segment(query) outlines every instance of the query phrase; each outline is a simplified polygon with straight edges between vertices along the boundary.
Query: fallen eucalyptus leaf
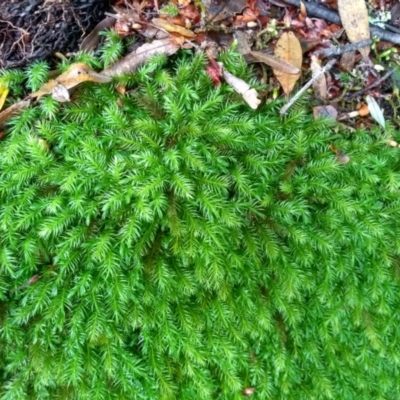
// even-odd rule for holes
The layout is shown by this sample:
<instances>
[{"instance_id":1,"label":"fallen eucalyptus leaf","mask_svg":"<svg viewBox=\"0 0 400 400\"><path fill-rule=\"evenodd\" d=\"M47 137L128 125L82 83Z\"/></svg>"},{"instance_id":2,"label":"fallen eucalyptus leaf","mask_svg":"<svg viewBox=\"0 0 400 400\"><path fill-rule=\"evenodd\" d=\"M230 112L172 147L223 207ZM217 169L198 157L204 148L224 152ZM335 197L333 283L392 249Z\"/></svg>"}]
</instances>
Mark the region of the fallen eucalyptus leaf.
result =
<instances>
[{"instance_id":1,"label":"fallen eucalyptus leaf","mask_svg":"<svg viewBox=\"0 0 400 400\"><path fill-rule=\"evenodd\" d=\"M302 65L302 51L300 43L296 36L291 32L284 32L278 41L276 45L275 56L286 61L291 64L295 66L300 70ZM297 74L289 74L275 68L273 68L274 73L277 79L281 85L286 95L289 95L298 79L300 78L301 74L300 72Z\"/></svg>"},{"instance_id":2,"label":"fallen eucalyptus leaf","mask_svg":"<svg viewBox=\"0 0 400 400\"><path fill-rule=\"evenodd\" d=\"M370 38L370 32L368 16L368 12L365 0L338 0L338 8L342 24L346 32L348 38L351 43L356 43ZM366 46L359 49L359 51L366 62L369 58L370 46Z\"/></svg>"},{"instance_id":3,"label":"fallen eucalyptus leaf","mask_svg":"<svg viewBox=\"0 0 400 400\"><path fill-rule=\"evenodd\" d=\"M296 75L300 73L300 69L296 66L288 62L281 58L279 58L273 55L256 51L250 51L249 55L251 55L259 61L265 63L271 67L275 70L280 71L287 74Z\"/></svg>"},{"instance_id":4,"label":"fallen eucalyptus leaf","mask_svg":"<svg viewBox=\"0 0 400 400\"><path fill-rule=\"evenodd\" d=\"M168 38L167 39L155 40L151 43L147 43L141 46L133 52L129 54L112 66L102 72L105 76L114 76L135 71L139 67L149 60L153 56L160 54L164 54L169 56L173 54L178 51L180 47Z\"/></svg>"}]
</instances>

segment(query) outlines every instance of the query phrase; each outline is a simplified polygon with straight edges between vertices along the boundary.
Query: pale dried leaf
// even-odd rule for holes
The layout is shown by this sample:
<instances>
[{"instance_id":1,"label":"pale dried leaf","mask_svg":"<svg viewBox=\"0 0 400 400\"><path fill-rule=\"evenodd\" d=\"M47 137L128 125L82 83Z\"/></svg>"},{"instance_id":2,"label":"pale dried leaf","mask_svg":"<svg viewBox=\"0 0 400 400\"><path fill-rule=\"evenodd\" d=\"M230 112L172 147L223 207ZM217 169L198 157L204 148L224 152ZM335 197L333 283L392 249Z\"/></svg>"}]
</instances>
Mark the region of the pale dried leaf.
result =
<instances>
[{"instance_id":1,"label":"pale dried leaf","mask_svg":"<svg viewBox=\"0 0 400 400\"><path fill-rule=\"evenodd\" d=\"M105 75L110 76L114 76L135 71L139 67L148 61L152 57L160 54L171 55L178 51L179 47L169 39L164 39L160 40L156 40L151 43L147 43L141 46L133 52L129 54L111 67L101 72Z\"/></svg>"},{"instance_id":2,"label":"pale dried leaf","mask_svg":"<svg viewBox=\"0 0 400 400\"><path fill-rule=\"evenodd\" d=\"M368 12L365 0L338 0L338 8L342 23L348 38L351 43L356 43L370 38L370 31L368 17ZM359 49L359 51L366 62L369 58L370 46L366 46Z\"/></svg>"},{"instance_id":3,"label":"pale dried leaf","mask_svg":"<svg viewBox=\"0 0 400 400\"><path fill-rule=\"evenodd\" d=\"M62 102L66 102L70 101L70 98L69 93L67 88L60 84L59 84L52 90L51 94L52 98L57 101Z\"/></svg>"},{"instance_id":4,"label":"pale dried leaf","mask_svg":"<svg viewBox=\"0 0 400 400\"><path fill-rule=\"evenodd\" d=\"M86 64L82 63L73 63L68 69L68 70L56 78L49 81L40 87L38 91L33 93L30 95L33 99L35 97L39 98L44 95L48 94L52 94L54 89L59 85L62 85L65 89L70 89L85 81L90 81L100 83L108 83L113 79L108 76L97 73L90 69Z\"/></svg>"},{"instance_id":5,"label":"pale dried leaf","mask_svg":"<svg viewBox=\"0 0 400 400\"><path fill-rule=\"evenodd\" d=\"M322 69L321 66L320 61L316 56L312 56L311 58L311 62L310 69L311 67L312 76L314 79L317 75L318 76L314 81L312 85L314 93L316 97L322 100L325 100L327 96L327 86L325 74L320 74Z\"/></svg>"},{"instance_id":6,"label":"pale dried leaf","mask_svg":"<svg viewBox=\"0 0 400 400\"><path fill-rule=\"evenodd\" d=\"M250 54L259 61L264 63L276 70L283 72L287 74L296 75L300 73L300 69L296 66L288 62L281 58L277 58L276 56L256 51L250 51L249 55Z\"/></svg>"},{"instance_id":7,"label":"pale dried leaf","mask_svg":"<svg viewBox=\"0 0 400 400\"><path fill-rule=\"evenodd\" d=\"M296 37L292 32L284 32L278 41L276 45L275 56L282 59L295 66L301 70L302 62L302 51L301 46L299 41ZM277 79L280 83L286 95L289 95L298 79L300 78L301 73L295 74L291 74L285 73L279 70L274 68L274 73Z\"/></svg>"},{"instance_id":8,"label":"pale dried leaf","mask_svg":"<svg viewBox=\"0 0 400 400\"><path fill-rule=\"evenodd\" d=\"M369 111L374 120L380 124L384 129L385 127L385 119L382 110L379 106L375 99L371 96L367 94L366 99L368 106Z\"/></svg>"},{"instance_id":9,"label":"pale dried leaf","mask_svg":"<svg viewBox=\"0 0 400 400\"><path fill-rule=\"evenodd\" d=\"M233 75L224 68L223 64L219 62L218 64L221 68L223 76L225 80L237 93L241 94L244 99L247 103L252 109L257 109L262 100L257 98L258 94L256 90L251 88L249 84L248 84L243 80Z\"/></svg>"}]
</instances>

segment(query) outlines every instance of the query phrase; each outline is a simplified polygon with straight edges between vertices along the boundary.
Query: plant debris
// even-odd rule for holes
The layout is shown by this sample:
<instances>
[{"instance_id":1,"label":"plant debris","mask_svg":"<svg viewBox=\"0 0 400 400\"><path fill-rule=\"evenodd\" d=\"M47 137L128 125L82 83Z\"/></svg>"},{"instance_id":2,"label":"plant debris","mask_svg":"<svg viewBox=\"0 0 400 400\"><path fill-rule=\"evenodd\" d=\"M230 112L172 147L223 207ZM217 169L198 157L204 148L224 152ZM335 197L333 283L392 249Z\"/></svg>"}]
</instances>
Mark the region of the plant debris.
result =
<instances>
[{"instance_id":1,"label":"plant debris","mask_svg":"<svg viewBox=\"0 0 400 400\"><path fill-rule=\"evenodd\" d=\"M211 42L218 50L213 59L219 61L219 53L234 43L249 63L256 63L255 76L266 89L259 94L268 101L286 93L286 111L311 85L315 106L331 106L337 111L339 120L347 119L355 128L375 124L374 115L358 111L360 102L365 102L365 95L373 99L383 115L379 119L382 126L382 117L387 120L385 113L395 117L391 120L399 128L398 111L398 100L400 68L400 57L398 53L400 42L399 17L400 9L394 0L348 2L339 0L306 2L295 0L203 0L147 0L116 0L112 6L112 12L104 12L106 18L90 32L84 27L86 35L80 49L87 51L95 51L104 29L111 30L127 44L125 53L118 59L111 60L103 74L111 76L134 71L156 53L170 56L181 48L204 51ZM62 13L63 22L48 29L63 31L68 13L66 8L77 8L71 11L75 19L78 10L86 10L91 0L83 1L86 6L78 6L73 1L60 3L55 0L33 1L25 11L30 13L51 16L57 11ZM12 55L19 47L25 50L24 60L14 61L8 57L5 66L12 66L29 61L35 54L31 33L27 34L28 26L9 18L1 23L7 25L8 29L18 29L19 35L13 34L14 42L7 51ZM217 86L223 75L216 64L207 66L207 72ZM58 40L51 50L47 46L39 47L43 58L55 49L66 53ZM13 15L15 6L3 5L9 16Z\"/></svg>"}]
</instances>

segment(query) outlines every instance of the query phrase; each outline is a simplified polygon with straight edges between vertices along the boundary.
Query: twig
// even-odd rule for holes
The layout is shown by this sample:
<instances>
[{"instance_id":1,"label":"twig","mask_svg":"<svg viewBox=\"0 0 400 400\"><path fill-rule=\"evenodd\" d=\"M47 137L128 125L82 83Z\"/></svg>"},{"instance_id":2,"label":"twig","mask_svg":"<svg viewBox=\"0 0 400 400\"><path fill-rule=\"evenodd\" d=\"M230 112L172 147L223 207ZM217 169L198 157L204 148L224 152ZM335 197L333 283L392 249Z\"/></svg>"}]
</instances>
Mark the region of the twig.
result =
<instances>
[{"instance_id":1,"label":"twig","mask_svg":"<svg viewBox=\"0 0 400 400\"><path fill-rule=\"evenodd\" d=\"M288 103L280 110L280 114L281 116L285 114L288 109L293 105L310 86L323 74L331 69L332 67L336 62L336 60L330 60L321 70L304 85Z\"/></svg>"},{"instance_id":2,"label":"twig","mask_svg":"<svg viewBox=\"0 0 400 400\"><path fill-rule=\"evenodd\" d=\"M314 2L303 2L306 8L308 15L314 17L324 19L330 22L334 23L338 25L342 25L340 17L337 13L320 6ZM393 32L390 32L377 26L370 24L370 29L371 35L378 37L379 39L400 45L400 35ZM300 7L300 0L281 0L290 5Z\"/></svg>"},{"instance_id":3,"label":"twig","mask_svg":"<svg viewBox=\"0 0 400 400\"><path fill-rule=\"evenodd\" d=\"M367 87L364 88L352 93L348 93L346 97L346 98L350 98L358 96L378 86L387 79L395 72L395 68L389 70L386 74L376 81Z\"/></svg>"},{"instance_id":4,"label":"twig","mask_svg":"<svg viewBox=\"0 0 400 400\"><path fill-rule=\"evenodd\" d=\"M345 45L341 46L337 46L329 48L318 50L313 54L317 56L328 57L340 55L344 53L356 50L362 47L370 45L373 41L371 39L367 39L359 42Z\"/></svg>"}]
</instances>

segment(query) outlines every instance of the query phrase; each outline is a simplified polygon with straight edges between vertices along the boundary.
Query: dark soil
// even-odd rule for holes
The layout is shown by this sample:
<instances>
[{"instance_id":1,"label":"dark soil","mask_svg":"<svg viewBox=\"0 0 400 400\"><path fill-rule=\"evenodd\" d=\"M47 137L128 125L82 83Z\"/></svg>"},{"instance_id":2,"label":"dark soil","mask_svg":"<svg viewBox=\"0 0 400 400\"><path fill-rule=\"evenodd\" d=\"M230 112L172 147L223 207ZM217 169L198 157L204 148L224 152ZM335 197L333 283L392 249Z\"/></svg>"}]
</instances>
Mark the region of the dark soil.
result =
<instances>
[{"instance_id":1,"label":"dark soil","mask_svg":"<svg viewBox=\"0 0 400 400\"><path fill-rule=\"evenodd\" d=\"M104 13L108 8L110 0L0 0L0 67L22 67L36 60L54 60L54 52L60 52L64 54L77 51L84 36L91 32L94 26L104 18Z\"/></svg>"}]
</instances>

